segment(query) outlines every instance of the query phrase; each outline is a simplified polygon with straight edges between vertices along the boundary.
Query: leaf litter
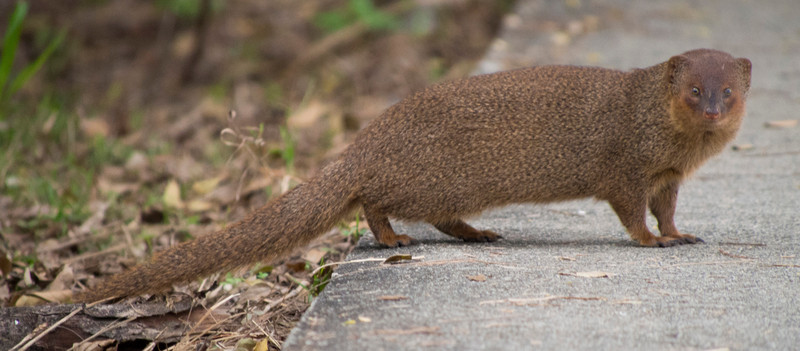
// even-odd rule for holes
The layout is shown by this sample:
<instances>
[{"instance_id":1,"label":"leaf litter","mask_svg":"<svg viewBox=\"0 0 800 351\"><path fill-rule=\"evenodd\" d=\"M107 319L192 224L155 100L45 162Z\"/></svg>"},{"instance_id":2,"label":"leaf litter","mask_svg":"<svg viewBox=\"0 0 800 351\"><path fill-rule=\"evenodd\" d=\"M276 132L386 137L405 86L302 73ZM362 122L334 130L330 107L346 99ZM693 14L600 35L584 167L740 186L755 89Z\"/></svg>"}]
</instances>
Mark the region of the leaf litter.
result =
<instances>
[{"instance_id":1,"label":"leaf litter","mask_svg":"<svg viewBox=\"0 0 800 351\"><path fill-rule=\"evenodd\" d=\"M296 30L307 25L308 11L324 12L346 4L343 0L328 4L309 7L284 2L264 4L227 2L219 14L211 14L210 39L197 45L206 53L186 78L179 78L193 45L183 49L180 38L191 38L191 26L177 25L173 15L146 2L134 5L114 2L97 6L76 6L67 10L51 5L39 6L31 16L49 15L66 18L93 18L89 21L65 20L78 47L62 59L71 64L68 73L52 73L55 84L83 83L73 89L81 96L78 127L74 140L79 159L94 149L113 149L117 144L129 151L125 157L100 165L92 179L88 214L62 220L63 209L51 203L21 201L6 194L0 194L0 270L0 297L5 305L69 302L71 289L80 289L128 268L170 245L212 232L240 218L318 170L347 144L357 130L393 101L440 78L429 76L433 62L450 78L466 74L464 60L480 59L502 16L497 7L476 0L442 5L438 21L440 34L423 38L387 40L383 33L373 36L363 29L336 43L314 30ZM304 286L317 271L320 261L342 262L354 243L334 230L286 260L271 263L270 270L242 269L178 287L172 293L122 301L169 306L174 296L183 296L199 306L213 306L224 300L224 308L215 309L215 322L184 338L177 346L201 345L199 334L205 334L225 345L234 345L237 337L261 340L256 344L277 350L311 300ZM256 64L227 54L238 44L254 45L266 56L276 58ZM282 140L278 129L288 123L293 139L293 171L287 168L286 140ZM268 19L281 14L273 31L256 31L257 25L247 19L257 15ZM149 33L132 32L125 28L158 28L163 37L154 41ZM235 125L225 125L225 113L233 105L240 113ZM99 334L81 347L108 345L108 336ZM53 183L56 196L73 197L65 183ZM308 265L295 274L285 263L300 260ZM58 123L52 115L43 133L55 133ZM225 145L233 135L241 142L236 147ZM400 257L397 262L418 262L419 258ZM60 161L44 157L42 167ZM284 46L287 35L293 38L294 46ZM15 184L21 177L10 177L5 184ZM126 13L122 26L115 13ZM119 29L114 36L108 36L110 26ZM411 33L397 32L391 38L400 38ZM218 97L209 96L208 91L221 90ZM219 131L228 128L236 133L225 132L221 141ZM304 57L310 47L315 50L313 57ZM102 139L108 144L96 146L91 142ZM343 45L348 48L346 54L336 53ZM30 335L48 338L41 330ZM95 49L79 47L89 41ZM112 73L121 64L127 69ZM243 77L262 77L258 82ZM471 31L454 30L471 26ZM126 328L124 321L114 327ZM208 86L217 79L219 86Z\"/></svg>"}]
</instances>

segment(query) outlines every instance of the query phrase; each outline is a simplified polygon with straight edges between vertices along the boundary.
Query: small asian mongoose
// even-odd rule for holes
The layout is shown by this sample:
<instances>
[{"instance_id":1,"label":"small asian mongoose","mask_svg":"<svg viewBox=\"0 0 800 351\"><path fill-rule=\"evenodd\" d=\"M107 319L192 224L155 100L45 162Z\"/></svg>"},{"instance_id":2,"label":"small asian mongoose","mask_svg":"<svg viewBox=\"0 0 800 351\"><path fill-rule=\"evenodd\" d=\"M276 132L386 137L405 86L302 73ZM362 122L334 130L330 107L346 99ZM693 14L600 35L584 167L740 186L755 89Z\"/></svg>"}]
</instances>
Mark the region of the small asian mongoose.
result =
<instances>
[{"instance_id":1,"label":"small asian mongoose","mask_svg":"<svg viewBox=\"0 0 800 351\"><path fill-rule=\"evenodd\" d=\"M306 183L300 184L243 219L219 231L167 249L150 260L76 295L77 302L163 291L175 284L246 264L277 259L327 231L359 205L377 241L389 247L413 244L411 237L394 233L388 218L428 222L444 233L468 241L494 241L501 237L492 231L475 229L462 220L487 209L514 203L541 203L591 197L609 202L632 238L644 246L668 246L701 242L697 237L679 232L673 221L679 185L706 160L719 152L735 137L745 113L745 100L750 85L751 61L714 50L698 49L670 58L667 62L627 72L594 67L542 66L471 77L432 86L398 102L363 129L341 156ZM660 236L654 236L645 224L648 207L659 223Z\"/></svg>"}]
</instances>

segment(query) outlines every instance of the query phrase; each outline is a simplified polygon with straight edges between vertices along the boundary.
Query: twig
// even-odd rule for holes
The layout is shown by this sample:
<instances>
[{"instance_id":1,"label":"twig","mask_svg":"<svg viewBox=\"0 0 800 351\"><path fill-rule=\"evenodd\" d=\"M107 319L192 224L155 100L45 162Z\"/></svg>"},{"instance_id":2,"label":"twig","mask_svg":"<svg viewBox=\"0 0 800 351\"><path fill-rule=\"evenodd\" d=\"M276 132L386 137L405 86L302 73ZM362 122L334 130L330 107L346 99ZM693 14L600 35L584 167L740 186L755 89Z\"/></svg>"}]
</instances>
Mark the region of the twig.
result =
<instances>
[{"instance_id":1,"label":"twig","mask_svg":"<svg viewBox=\"0 0 800 351\"><path fill-rule=\"evenodd\" d=\"M90 341L96 337L112 329L114 329L126 324L138 318L137 316L132 316L124 320L119 320L104 327L94 334L78 343L74 344L68 351L76 350L76 346L77 347Z\"/></svg>"},{"instance_id":2,"label":"twig","mask_svg":"<svg viewBox=\"0 0 800 351\"><path fill-rule=\"evenodd\" d=\"M269 311L276 306L291 298L292 298L297 295L302 291L307 288L304 287L306 286L300 285L298 283L298 286L290 292L287 294L276 300L271 302L261 313L265 313Z\"/></svg>"},{"instance_id":3,"label":"twig","mask_svg":"<svg viewBox=\"0 0 800 351\"><path fill-rule=\"evenodd\" d=\"M124 250L128 246L125 242L105 249L101 251L88 253L69 258L64 261L64 265L66 265L83 260L100 256L108 254L117 251Z\"/></svg>"},{"instance_id":4,"label":"twig","mask_svg":"<svg viewBox=\"0 0 800 351\"><path fill-rule=\"evenodd\" d=\"M76 315L84 310L84 306L81 306L55 323L51 326L26 343L21 347L19 346L26 340L24 339L19 343L13 347L10 351L24 351L32 346L43 337L65 322L69 319Z\"/></svg>"},{"instance_id":5,"label":"twig","mask_svg":"<svg viewBox=\"0 0 800 351\"><path fill-rule=\"evenodd\" d=\"M751 259L753 258L745 256L733 254L728 252L721 249L719 249L719 252L723 255L730 257L736 258L747 259Z\"/></svg>"},{"instance_id":6,"label":"twig","mask_svg":"<svg viewBox=\"0 0 800 351\"><path fill-rule=\"evenodd\" d=\"M192 327L187 334L189 338L189 342L193 342L199 340L199 336L204 334L217 326L221 323L234 317L238 315L230 315L222 321L215 320L213 324L199 333L197 333L196 328L202 324L207 317L211 316L211 313L230 300L236 297L240 296L240 293L230 295L219 301L206 310L204 314ZM187 319L188 322L188 316Z\"/></svg>"},{"instance_id":7,"label":"twig","mask_svg":"<svg viewBox=\"0 0 800 351\"><path fill-rule=\"evenodd\" d=\"M360 259L348 261L331 262L320 266L310 273L313 276L321 270L328 267L333 266L353 263L374 262L382 262L386 260L386 258L368 258L364 259ZM425 258L423 256L416 257L411 258L416 260Z\"/></svg>"},{"instance_id":8,"label":"twig","mask_svg":"<svg viewBox=\"0 0 800 351\"><path fill-rule=\"evenodd\" d=\"M767 246L766 244L762 243L749 243L731 242L720 242L719 245L723 245L740 246Z\"/></svg>"},{"instance_id":9,"label":"twig","mask_svg":"<svg viewBox=\"0 0 800 351\"><path fill-rule=\"evenodd\" d=\"M304 55L297 60L287 71L290 75L308 65L319 59L327 53L350 42L355 40L365 34L369 29L368 25L361 20L347 27L339 30L327 36L311 45L311 47L306 50ZM398 15L408 11L412 8L414 2L399 1L380 10L390 14Z\"/></svg>"},{"instance_id":10,"label":"twig","mask_svg":"<svg viewBox=\"0 0 800 351\"><path fill-rule=\"evenodd\" d=\"M184 66L184 69L181 75L181 83L188 83L193 77L198 63L202 57L205 49L211 11L211 0L201 0L195 28L195 40L193 49Z\"/></svg>"},{"instance_id":11,"label":"twig","mask_svg":"<svg viewBox=\"0 0 800 351\"><path fill-rule=\"evenodd\" d=\"M729 264L749 263L753 261L752 259L741 259L737 260L715 261L692 262L679 263L663 266L655 266L658 268L666 268L682 266L701 265Z\"/></svg>"},{"instance_id":12,"label":"twig","mask_svg":"<svg viewBox=\"0 0 800 351\"><path fill-rule=\"evenodd\" d=\"M606 300L606 298L600 297L587 297L565 296L556 296L548 295L548 296L533 298L512 298L497 300L491 300L481 301L479 305L489 304L510 303L516 305L528 305L534 303L540 303L548 301L560 299L563 300L570 300L593 301L601 301Z\"/></svg>"},{"instance_id":13,"label":"twig","mask_svg":"<svg viewBox=\"0 0 800 351\"><path fill-rule=\"evenodd\" d=\"M260 330L267 337L268 341L273 343L278 349L282 349L282 345L276 340L275 340L271 334L267 332L264 328L253 320L249 321Z\"/></svg>"}]
</instances>

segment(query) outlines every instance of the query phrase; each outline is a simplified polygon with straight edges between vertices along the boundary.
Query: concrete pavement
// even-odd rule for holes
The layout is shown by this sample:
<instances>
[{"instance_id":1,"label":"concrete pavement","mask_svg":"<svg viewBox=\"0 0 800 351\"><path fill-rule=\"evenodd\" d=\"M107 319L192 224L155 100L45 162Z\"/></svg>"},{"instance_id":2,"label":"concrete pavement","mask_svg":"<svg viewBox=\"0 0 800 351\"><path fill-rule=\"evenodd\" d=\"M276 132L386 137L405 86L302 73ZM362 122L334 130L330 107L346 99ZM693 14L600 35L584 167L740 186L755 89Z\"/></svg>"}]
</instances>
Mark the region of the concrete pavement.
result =
<instances>
[{"instance_id":1,"label":"concrete pavement","mask_svg":"<svg viewBox=\"0 0 800 351\"><path fill-rule=\"evenodd\" d=\"M753 61L753 78L746 120L734 145L752 145L744 151L728 150L702 167L681 189L675 223L683 230L705 239L706 244L657 249L639 247L630 240L608 204L588 200L540 206L514 206L487 213L469 223L501 233L506 239L490 244L463 243L439 233L428 225L396 225L397 229L420 240L422 245L397 249L380 249L368 234L348 259L383 258L403 252L422 259L391 266L372 261L342 265L284 344L284 350L515 350L520 349L775 350L800 349L800 128L766 128L768 121L800 119L800 2L792 0L748 1L625 1L621 0L567 1L519 0L516 9L505 21L503 31L478 69L483 72L550 63L590 65L627 69L652 65L689 49L709 46Z\"/></svg>"}]
</instances>

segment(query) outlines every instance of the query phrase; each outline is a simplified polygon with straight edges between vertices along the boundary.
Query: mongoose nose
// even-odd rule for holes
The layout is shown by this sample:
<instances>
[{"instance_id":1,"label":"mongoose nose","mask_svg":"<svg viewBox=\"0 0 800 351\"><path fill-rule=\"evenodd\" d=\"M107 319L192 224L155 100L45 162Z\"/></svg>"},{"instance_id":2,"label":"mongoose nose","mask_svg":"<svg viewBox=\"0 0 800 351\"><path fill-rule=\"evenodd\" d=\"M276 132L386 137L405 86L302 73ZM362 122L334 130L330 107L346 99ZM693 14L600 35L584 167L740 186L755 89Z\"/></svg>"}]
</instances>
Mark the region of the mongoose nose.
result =
<instances>
[{"instance_id":1,"label":"mongoose nose","mask_svg":"<svg viewBox=\"0 0 800 351\"><path fill-rule=\"evenodd\" d=\"M719 118L720 114L719 109L715 108L709 107L705 109L705 113L704 114L705 118L711 120L715 120Z\"/></svg>"}]
</instances>

